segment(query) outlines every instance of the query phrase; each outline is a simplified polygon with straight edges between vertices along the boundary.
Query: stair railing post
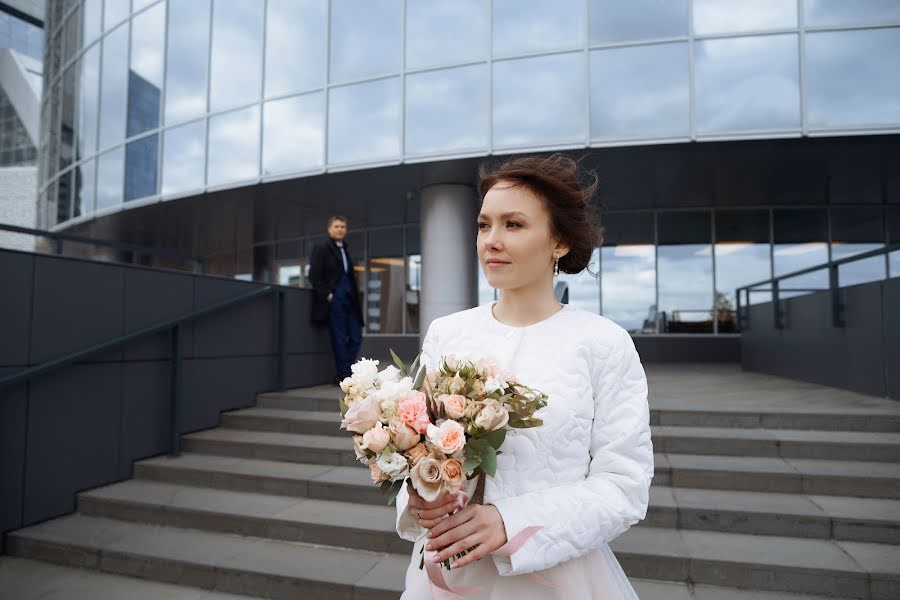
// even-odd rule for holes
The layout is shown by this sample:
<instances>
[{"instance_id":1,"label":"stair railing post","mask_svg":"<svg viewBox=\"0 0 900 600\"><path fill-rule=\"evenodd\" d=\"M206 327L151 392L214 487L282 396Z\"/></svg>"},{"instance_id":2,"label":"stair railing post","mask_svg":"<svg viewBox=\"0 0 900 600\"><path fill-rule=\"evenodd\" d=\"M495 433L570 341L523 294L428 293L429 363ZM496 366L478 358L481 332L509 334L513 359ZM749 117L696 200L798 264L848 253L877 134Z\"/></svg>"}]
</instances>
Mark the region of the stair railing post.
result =
<instances>
[{"instance_id":1,"label":"stair railing post","mask_svg":"<svg viewBox=\"0 0 900 600\"><path fill-rule=\"evenodd\" d=\"M172 327L171 342L171 407L170 422L171 440L170 455L179 456L181 452L180 447L181 398L182 392L182 323L177 323Z\"/></svg>"},{"instance_id":2,"label":"stair railing post","mask_svg":"<svg viewBox=\"0 0 900 600\"><path fill-rule=\"evenodd\" d=\"M845 323L843 317L843 306L840 297L840 291L838 265L829 264L829 286L831 295L832 315L832 325L835 327L844 327Z\"/></svg>"}]
</instances>

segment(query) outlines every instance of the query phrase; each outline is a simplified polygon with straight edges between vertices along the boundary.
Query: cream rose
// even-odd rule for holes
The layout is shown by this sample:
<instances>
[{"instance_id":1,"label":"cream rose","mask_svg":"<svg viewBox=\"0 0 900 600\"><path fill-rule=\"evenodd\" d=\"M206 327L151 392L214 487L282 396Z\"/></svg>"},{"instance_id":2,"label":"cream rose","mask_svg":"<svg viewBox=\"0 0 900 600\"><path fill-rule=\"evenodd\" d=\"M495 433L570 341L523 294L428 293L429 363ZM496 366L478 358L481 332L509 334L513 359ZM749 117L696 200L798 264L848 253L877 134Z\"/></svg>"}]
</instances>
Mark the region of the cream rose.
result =
<instances>
[{"instance_id":1,"label":"cream rose","mask_svg":"<svg viewBox=\"0 0 900 600\"><path fill-rule=\"evenodd\" d=\"M482 409L475 418L475 424L487 431L492 431L506 425L509 419L509 415L500 402L492 398L488 398L484 402Z\"/></svg>"},{"instance_id":2,"label":"cream rose","mask_svg":"<svg viewBox=\"0 0 900 600\"><path fill-rule=\"evenodd\" d=\"M401 451L405 451L411 448L420 442L421 436L419 433L404 423L400 417L394 417L389 424L389 430L395 447Z\"/></svg>"},{"instance_id":3,"label":"cream rose","mask_svg":"<svg viewBox=\"0 0 900 600\"><path fill-rule=\"evenodd\" d=\"M380 421L381 415L381 411L379 403L374 399L370 397L356 403L350 407L341 423L341 427L355 433L363 434L374 426L376 422Z\"/></svg>"},{"instance_id":4,"label":"cream rose","mask_svg":"<svg viewBox=\"0 0 900 600\"><path fill-rule=\"evenodd\" d=\"M375 426L364 433L362 447L377 453L382 452L391 439L389 430L379 421Z\"/></svg>"},{"instance_id":5,"label":"cream rose","mask_svg":"<svg viewBox=\"0 0 900 600\"><path fill-rule=\"evenodd\" d=\"M362 445L363 441L363 435L354 435L353 438L354 449L357 459L363 464L368 465L370 462L370 458L365 454L365 449Z\"/></svg>"},{"instance_id":6,"label":"cream rose","mask_svg":"<svg viewBox=\"0 0 900 600\"><path fill-rule=\"evenodd\" d=\"M369 464L370 469L370 473L373 483L377 483L388 479L388 475L383 471L376 461Z\"/></svg>"},{"instance_id":7,"label":"cream rose","mask_svg":"<svg viewBox=\"0 0 900 600\"><path fill-rule=\"evenodd\" d=\"M453 454L463 448L465 444L465 434L464 429L461 424L453 420L443 420L439 426L429 425L427 429L426 436L431 443L442 452L446 454Z\"/></svg>"},{"instance_id":8,"label":"cream rose","mask_svg":"<svg viewBox=\"0 0 900 600\"><path fill-rule=\"evenodd\" d=\"M452 394L456 394L463 390L465 386L465 381L462 377L457 374L452 379L449 384L448 390Z\"/></svg>"},{"instance_id":9,"label":"cream rose","mask_svg":"<svg viewBox=\"0 0 900 600\"><path fill-rule=\"evenodd\" d=\"M463 417L466 404L466 399L464 396L457 394L443 394L438 396L438 400L442 403L448 416L453 419L459 419Z\"/></svg>"},{"instance_id":10,"label":"cream rose","mask_svg":"<svg viewBox=\"0 0 900 600\"><path fill-rule=\"evenodd\" d=\"M426 457L429 453L427 447L421 442L411 448L407 451L407 455L409 459L414 467L421 459Z\"/></svg>"},{"instance_id":11,"label":"cream rose","mask_svg":"<svg viewBox=\"0 0 900 600\"><path fill-rule=\"evenodd\" d=\"M400 452L393 452L389 453L385 452L376 461L379 467L391 480L395 480L403 478L407 475L409 466L407 459Z\"/></svg>"},{"instance_id":12,"label":"cream rose","mask_svg":"<svg viewBox=\"0 0 900 600\"><path fill-rule=\"evenodd\" d=\"M449 492L453 493L460 490L463 486L465 480L463 472L463 465L461 461L452 457L442 462L440 468L442 478Z\"/></svg>"},{"instance_id":13,"label":"cream rose","mask_svg":"<svg viewBox=\"0 0 900 600\"><path fill-rule=\"evenodd\" d=\"M427 502L434 502L441 496L444 491L444 486L441 472L440 463L434 458L426 457L418 461L410 472L410 476L414 487L422 498Z\"/></svg>"}]
</instances>

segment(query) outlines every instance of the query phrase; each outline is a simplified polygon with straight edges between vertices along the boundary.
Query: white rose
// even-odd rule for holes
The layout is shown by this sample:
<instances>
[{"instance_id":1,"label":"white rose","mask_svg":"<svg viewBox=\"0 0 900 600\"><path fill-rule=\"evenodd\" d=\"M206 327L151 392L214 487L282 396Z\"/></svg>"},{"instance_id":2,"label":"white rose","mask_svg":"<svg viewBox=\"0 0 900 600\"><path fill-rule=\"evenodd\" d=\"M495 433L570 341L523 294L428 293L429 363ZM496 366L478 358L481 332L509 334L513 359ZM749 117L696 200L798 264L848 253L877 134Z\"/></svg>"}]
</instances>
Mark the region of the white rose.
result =
<instances>
[{"instance_id":1,"label":"white rose","mask_svg":"<svg viewBox=\"0 0 900 600\"><path fill-rule=\"evenodd\" d=\"M377 374L377 381L380 387L384 386L384 384L389 382L396 383L400 381L401 377L400 370L393 365L390 365Z\"/></svg>"},{"instance_id":2,"label":"white rose","mask_svg":"<svg viewBox=\"0 0 900 600\"><path fill-rule=\"evenodd\" d=\"M392 481L405 478L409 472L409 467L407 459L400 452L393 452L389 453L385 452L376 461L378 465L382 470Z\"/></svg>"},{"instance_id":3,"label":"white rose","mask_svg":"<svg viewBox=\"0 0 900 600\"><path fill-rule=\"evenodd\" d=\"M482 409L475 418L475 424L487 431L492 431L506 425L509 419L509 414L500 403L500 402L492 398L488 398L484 402Z\"/></svg>"},{"instance_id":4,"label":"white rose","mask_svg":"<svg viewBox=\"0 0 900 600\"><path fill-rule=\"evenodd\" d=\"M507 382L497 377L488 377L484 385L486 393L490 394L494 392L494 391L506 389L508 386Z\"/></svg>"},{"instance_id":5,"label":"white rose","mask_svg":"<svg viewBox=\"0 0 900 600\"><path fill-rule=\"evenodd\" d=\"M378 372L377 366L380 362L377 360L362 358L351 366L352 376L357 382L365 388L369 388L374 387Z\"/></svg>"}]
</instances>

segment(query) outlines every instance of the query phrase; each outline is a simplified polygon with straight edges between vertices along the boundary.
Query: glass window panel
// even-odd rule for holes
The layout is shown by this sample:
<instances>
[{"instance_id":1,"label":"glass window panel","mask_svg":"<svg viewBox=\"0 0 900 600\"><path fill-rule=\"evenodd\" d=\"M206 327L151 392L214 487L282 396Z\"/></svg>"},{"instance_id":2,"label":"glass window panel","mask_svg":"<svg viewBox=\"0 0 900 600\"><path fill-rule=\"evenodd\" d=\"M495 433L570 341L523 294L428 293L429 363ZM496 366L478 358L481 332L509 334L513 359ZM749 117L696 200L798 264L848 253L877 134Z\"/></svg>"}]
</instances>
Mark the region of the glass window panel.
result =
<instances>
[{"instance_id":1,"label":"glass window panel","mask_svg":"<svg viewBox=\"0 0 900 600\"><path fill-rule=\"evenodd\" d=\"M696 128L701 133L736 130L800 128L799 97L798 44L796 35L786 35L700 40L695 43Z\"/></svg>"},{"instance_id":2,"label":"glass window panel","mask_svg":"<svg viewBox=\"0 0 900 600\"><path fill-rule=\"evenodd\" d=\"M158 0L132 0L132 12L137 12L141 9L157 1Z\"/></svg>"},{"instance_id":3,"label":"glass window panel","mask_svg":"<svg viewBox=\"0 0 900 600\"><path fill-rule=\"evenodd\" d=\"M60 156L59 167L61 171L72 163L74 151L75 133L74 125L75 117L76 82L76 64L71 64L65 71L62 79L63 85L61 103L60 128Z\"/></svg>"},{"instance_id":4,"label":"glass window panel","mask_svg":"<svg viewBox=\"0 0 900 600\"><path fill-rule=\"evenodd\" d=\"M99 86L100 74L99 70L100 46L96 44L83 54L79 62L79 85L77 107L77 117L78 121L77 134L77 153L80 158L91 155L96 151L97 141L97 124L99 101Z\"/></svg>"},{"instance_id":5,"label":"glass window panel","mask_svg":"<svg viewBox=\"0 0 900 600\"><path fill-rule=\"evenodd\" d=\"M164 195L198 189L204 186L205 140L205 121L201 120L166 130L164 134L162 189Z\"/></svg>"},{"instance_id":6,"label":"glass window panel","mask_svg":"<svg viewBox=\"0 0 900 600\"><path fill-rule=\"evenodd\" d=\"M493 52L495 56L508 56L582 47L584 43L584 0L558 0L551 2L540 0L493 0Z\"/></svg>"},{"instance_id":7,"label":"glass window panel","mask_svg":"<svg viewBox=\"0 0 900 600\"><path fill-rule=\"evenodd\" d=\"M130 137L159 126L163 69L163 44L165 33L165 3L160 3L135 17L132 26L130 65L129 75L127 136Z\"/></svg>"},{"instance_id":8,"label":"glass window panel","mask_svg":"<svg viewBox=\"0 0 900 600\"><path fill-rule=\"evenodd\" d=\"M96 211L122 204L123 198L124 154L124 147L119 147L102 155L98 158L96 196Z\"/></svg>"},{"instance_id":9,"label":"glass window panel","mask_svg":"<svg viewBox=\"0 0 900 600\"><path fill-rule=\"evenodd\" d=\"M684 136L690 133L689 112L689 63L687 43L603 49L591 51L591 137L596 138L619 138Z\"/></svg>"},{"instance_id":10,"label":"glass window panel","mask_svg":"<svg viewBox=\"0 0 900 600\"><path fill-rule=\"evenodd\" d=\"M720 332L730 332L735 330L733 312L737 306L735 292L737 287L766 280L771 277L771 256L769 240L769 210L730 210L717 212L715 216L716 239L715 250L715 259L717 298L717 314ZM749 301L753 304L770 301L772 295L767 292L759 292L751 290ZM746 303L747 295L742 293L741 302Z\"/></svg>"},{"instance_id":11,"label":"glass window panel","mask_svg":"<svg viewBox=\"0 0 900 600\"><path fill-rule=\"evenodd\" d=\"M408 75L406 79L406 153L411 154L421 154L484 147L488 144L488 69L486 65L475 65L465 67Z\"/></svg>"},{"instance_id":12,"label":"glass window panel","mask_svg":"<svg viewBox=\"0 0 900 600\"><path fill-rule=\"evenodd\" d=\"M630 0L626 2L619 0L589 0L590 26L590 44L610 43L688 35L688 0ZM650 13L653 17L647 18Z\"/></svg>"},{"instance_id":13,"label":"glass window panel","mask_svg":"<svg viewBox=\"0 0 900 600\"><path fill-rule=\"evenodd\" d=\"M884 244L884 220L881 206L871 206L869 207L835 207L831 209L832 247L832 260L837 260L865 252L882 248ZM838 266L840 286L845 286L884 279L886 274L884 256L877 256Z\"/></svg>"},{"instance_id":14,"label":"glass window panel","mask_svg":"<svg viewBox=\"0 0 900 600\"><path fill-rule=\"evenodd\" d=\"M419 333L420 327L421 284L422 280L421 265L422 265L420 245L420 231L418 227L406 227L407 243L407 279L405 304L406 308L406 333Z\"/></svg>"},{"instance_id":15,"label":"glass window panel","mask_svg":"<svg viewBox=\"0 0 900 600\"><path fill-rule=\"evenodd\" d=\"M369 0L365 3L351 0L332 0L331 8L330 80L334 82L355 80L367 77L399 72L401 65L401 19L402 3L398 0Z\"/></svg>"},{"instance_id":16,"label":"glass window panel","mask_svg":"<svg viewBox=\"0 0 900 600\"><path fill-rule=\"evenodd\" d=\"M595 274L592 274L586 269L576 274L570 274L560 271L554 282L564 282L568 284L568 303L600 315L600 283L597 275L599 270L599 248L594 248L589 267Z\"/></svg>"},{"instance_id":17,"label":"glass window panel","mask_svg":"<svg viewBox=\"0 0 900 600\"><path fill-rule=\"evenodd\" d=\"M210 118L209 125L208 164L208 174L207 179L210 186L249 179L258 176L259 160L259 130L260 108L258 104L250 107Z\"/></svg>"},{"instance_id":18,"label":"glass window panel","mask_svg":"<svg viewBox=\"0 0 900 600\"><path fill-rule=\"evenodd\" d=\"M711 215L707 212L665 212L657 214L659 245L657 249L660 322L660 333L712 333L713 281L712 274Z\"/></svg>"},{"instance_id":19,"label":"glass window panel","mask_svg":"<svg viewBox=\"0 0 900 600\"><path fill-rule=\"evenodd\" d=\"M496 62L493 66L493 129L495 145L518 146L583 140L585 136L585 74L583 53L574 53Z\"/></svg>"},{"instance_id":20,"label":"glass window panel","mask_svg":"<svg viewBox=\"0 0 900 600\"><path fill-rule=\"evenodd\" d=\"M129 16L130 10L130 0L104 0L104 30L109 30L116 26Z\"/></svg>"},{"instance_id":21,"label":"glass window panel","mask_svg":"<svg viewBox=\"0 0 900 600\"><path fill-rule=\"evenodd\" d=\"M900 78L897 67L900 62L900 27L869 30L809 33L806 37L806 76L808 123L813 127L853 126L875 124L900 124Z\"/></svg>"},{"instance_id":22,"label":"glass window panel","mask_svg":"<svg viewBox=\"0 0 900 600\"><path fill-rule=\"evenodd\" d=\"M57 224L68 220L78 215L73 214L71 201L72 187L72 171L70 170L59 177L57 181Z\"/></svg>"},{"instance_id":23,"label":"glass window panel","mask_svg":"<svg viewBox=\"0 0 900 600\"><path fill-rule=\"evenodd\" d=\"M331 89L329 93L328 136L328 162L332 164L381 160L400 156L400 78L391 78Z\"/></svg>"},{"instance_id":24,"label":"glass window panel","mask_svg":"<svg viewBox=\"0 0 900 600\"><path fill-rule=\"evenodd\" d=\"M214 0L210 86L210 110L215 112L255 101L260 98L262 69L264 4L255 0Z\"/></svg>"},{"instance_id":25,"label":"glass window panel","mask_svg":"<svg viewBox=\"0 0 900 600\"><path fill-rule=\"evenodd\" d=\"M104 148L123 140L125 132L126 96L128 69L128 26L125 25L106 35L103 41L103 46L101 92L101 101L99 147Z\"/></svg>"},{"instance_id":26,"label":"glass window panel","mask_svg":"<svg viewBox=\"0 0 900 600\"><path fill-rule=\"evenodd\" d=\"M375 333L402 333L402 319L405 301L406 285L403 251L403 229L371 230L368 235L367 307L366 311L367 331Z\"/></svg>"},{"instance_id":27,"label":"glass window panel","mask_svg":"<svg viewBox=\"0 0 900 600\"><path fill-rule=\"evenodd\" d=\"M102 0L85 0L82 9L83 20L82 23L82 33L83 45L87 46L99 36L101 28L102 14Z\"/></svg>"},{"instance_id":28,"label":"glass window panel","mask_svg":"<svg viewBox=\"0 0 900 600\"><path fill-rule=\"evenodd\" d=\"M263 156L263 174L267 175L319 167L324 164L324 118L323 93L319 92L302 96L267 102L264 107Z\"/></svg>"},{"instance_id":29,"label":"glass window panel","mask_svg":"<svg viewBox=\"0 0 900 600\"><path fill-rule=\"evenodd\" d=\"M694 34L699 35L718 33L726 33L797 27L797 0L693 0Z\"/></svg>"},{"instance_id":30,"label":"glass window panel","mask_svg":"<svg viewBox=\"0 0 900 600\"><path fill-rule=\"evenodd\" d=\"M94 211L94 201L96 164L94 160L89 160L75 167L75 187L74 191L73 202L76 214L88 214Z\"/></svg>"},{"instance_id":31,"label":"glass window panel","mask_svg":"<svg viewBox=\"0 0 900 600\"><path fill-rule=\"evenodd\" d=\"M825 26L871 24L889 22L895 22L900 20L900 4L895 0L854 0L850 2L843 0L804 0L803 4L805 25L813 27Z\"/></svg>"},{"instance_id":32,"label":"glass window panel","mask_svg":"<svg viewBox=\"0 0 900 600\"><path fill-rule=\"evenodd\" d=\"M890 277L900 277L900 250L892 251L889 255L889 259Z\"/></svg>"},{"instance_id":33,"label":"glass window panel","mask_svg":"<svg viewBox=\"0 0 900 600\"><path fill-rule=\"evenodd\" d=\"M602 215L603 235L603 244L600 249L601 287L601 306L603 315L613 320L632 333L656 333L656 277L654 217L652 213L614 213Z\"/></svg>"},{"instance_id":34,"label":"glass window panel","mask_svg":"<svg viewBox=\"0 0 900 600\"><path fill-rule=\"evenodd\" d=\"M327 16L327 5L325 0L268 0L266 30L265 91L266 97L279 96L324 86L325 80Z\"/></svg>"},{"instance_id":35,"label":"glass window panel","mask_svg":"<svg viewBox=\"0 0 900 600\"><path fill-rule=\"evenodd\" d=\"M206 112L209 45L209 0L169 0L169 13L167 43L167 60L165 94L165 123L169 124L197 117Z\"/></svg>"},{"instance_id":36,"label":"glass window panel","mask_svg":"<svg viewBox=\"0 0 900 600\"><path fill-rule=\"evenodd\" d=\"M126 146L125 163L125 202L157 194L158 152L158 135L154 134L130 143Z\"/></svg>"},{"instance_id":37,"label":"glass window panel","mask_svg":"<svg viewBox=\"0 0 900 600\"><path fill-rule=\"evenodd\" d=\"M406 69L414 69L438 65L457 64L487 59L489 38L488 25L488 5L482 0L408 0L406 10Z\"/></svg>"},{"instance_id":38,"label":"glass window panel","mask_svg":"<svg viewBox=\"0 0 900 600\"><path fill-rule=\"evenodd\" d=\"M827 220L825 210L816 209L802 210L780 209L773 212L774 243L773 252L773 267L776 276L800 270L825 263L828 259L827 228ZM781 288L809 289L814 290L828 288L828 277L827 268L804 275L783 280L779 284ZM809 292L781 292L780 297L785 298L800 295Z\"/></svg>"}]
</instances>

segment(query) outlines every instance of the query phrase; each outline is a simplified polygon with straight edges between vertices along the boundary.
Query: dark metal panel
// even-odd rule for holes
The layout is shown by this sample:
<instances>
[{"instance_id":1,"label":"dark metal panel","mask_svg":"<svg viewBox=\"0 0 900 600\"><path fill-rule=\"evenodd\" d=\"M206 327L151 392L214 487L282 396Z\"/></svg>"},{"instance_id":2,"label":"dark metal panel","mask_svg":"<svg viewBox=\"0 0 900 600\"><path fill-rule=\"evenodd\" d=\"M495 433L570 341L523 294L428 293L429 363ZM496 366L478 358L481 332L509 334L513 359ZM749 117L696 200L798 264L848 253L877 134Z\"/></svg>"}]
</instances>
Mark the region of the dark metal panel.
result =
<instances>
[{"instance_id":1,"label":"dark metal panel","mask_svg":"<svg viewBox=\"0 0 900 600\"><path fill-rule=\"evenodd\" d=\"M655 363L735 363L741 360L740 338L735 336L699 337L687 335L683 336L637 336L633 337L636 349L640 357L642 364Z\"/></svg>"},{"instance_id":2,"label":"dark metal panel","mask_svg":"<svg viewBox=\"0 0 900 600\"><path fill-rule=\"evenodd\" d=\"M198 358L184 361L184 403L182 415L182 431L187 432L205 429L218 426L220 422L220 412L255 405L256 393L273 390L275 386L275 371L276 359L273 355L266 357L243 357L208 359Z\"/></svg>"},{"instance_id":3,"label":"dark metal panel","mask_svg":"<svg viewBox=\"0 0 900 600\"><path fill-rule=\"evenodd\" d=\"M189 275L141 269L126 269L125 274L125 311L124 320L127 333L190 313L193 309L193 299L194 277ZM124 349L126 360L141 359L167 358L171 356L170 333L165 333L134 342ZM185 356L191 356L187 352L190 348L191 324L186 324L183 333L185 340Z\"/></svg>"},{"instance_id":4,"label":"dark metal panel","mask_svg":"<svg viewBox=\"0 0 900 600\"><path fill-rule=\"evenodd\" d=\"M122 428L121 449L118 465L118 477L123 479L132 477L133 462L140 459L169 452L171 402L170 387L171 361L147 361L149 362L123 363L122 368Z\"/></svg>"},{"instance_id":5,"label":"dark metal panel","mask_svg":"<svg viewBox=\"0 0 900 600\"><path fill-rule=\"evenodd\" d=\"M0 273L2 273L4 291L0 295L0 358L0 366L25 366L28 362L28 330L32 301L32 279L34 264L34 255L0 250Z\"/></svg>"},{"instance_id":6,"label":"dark metal panel","mask_svg":"<svg viewBox=\"0 0 900 600\"><path fill-rule=\"evenodd\" d=\"M888 397L900 401L900 277L896 277L884 282L883 287L883 304L884 308L883 331L885 342L886 387Z\"/></svg>"},{"instance_id":7,"label":"dark metal panel","mask_svg":"<svg viewBox=\"0 0 900 600\"><path fill-rule=\"evenodd\" d=\"M25 457L26 407L26 385L22 384L11 388L0 390L0 539L4 532L20 528L22 524L22 478ZM11 374L19 369L0 368L0 377ZM6 550L0 546L0 554Z\"/></svg>"},{"instance_id":8,"label":"dark metal panel","mask_svg":"<svg viewBox=\"0 0 900 600\"><path fill-rule=\"evenodd\" d=\"M328 328L314 324L310 321L313 297L313 290L301 289L287 291L285 299L285 306L287 318L287 330L288 334L287 351L292 354L314 352L328 351Z\"/></svg>"},{"instance_id":9,"label":"dark metal panel","mask_svg":"<svg viewBox=\"0 0 900 600\"><path fill-rule=\"evenodd\" d=\"M66 259L49 256L36 256L32 328L31 362L40 363L123 335L123 291L124 269L119 266ZM114 350L96 357L91 362L121 359L121 350Z\"/></svg>"},{"instance_id":10,"label":"dark metal panel","mask_svg":"<svg viewBox=\"0 0 900 600\"><path fill-rule=\"evenodd\" d=\"M196 322L194 326L194 348L194 357L230 356L274 354L276 350L276 329L275 325L276 299L274 294L252 300L208 316ZM223 300L237 296L259 288L260 284L214 278L197 278L195 291L196 303L195 308L202 308Z\"/></svg>"},{"instance_id":11,"label":"dark metal panel","mask_svg":"<svg viewBox=\"0 0 900 600\"><path fill-rule=\"evenodd\" d=\"M119 449L121 369L119 364L75 365L32 382L28 424L27 470L24 523L29 524L74 511L76 492L116 481Z\"/></svg>"}]
</instances>

